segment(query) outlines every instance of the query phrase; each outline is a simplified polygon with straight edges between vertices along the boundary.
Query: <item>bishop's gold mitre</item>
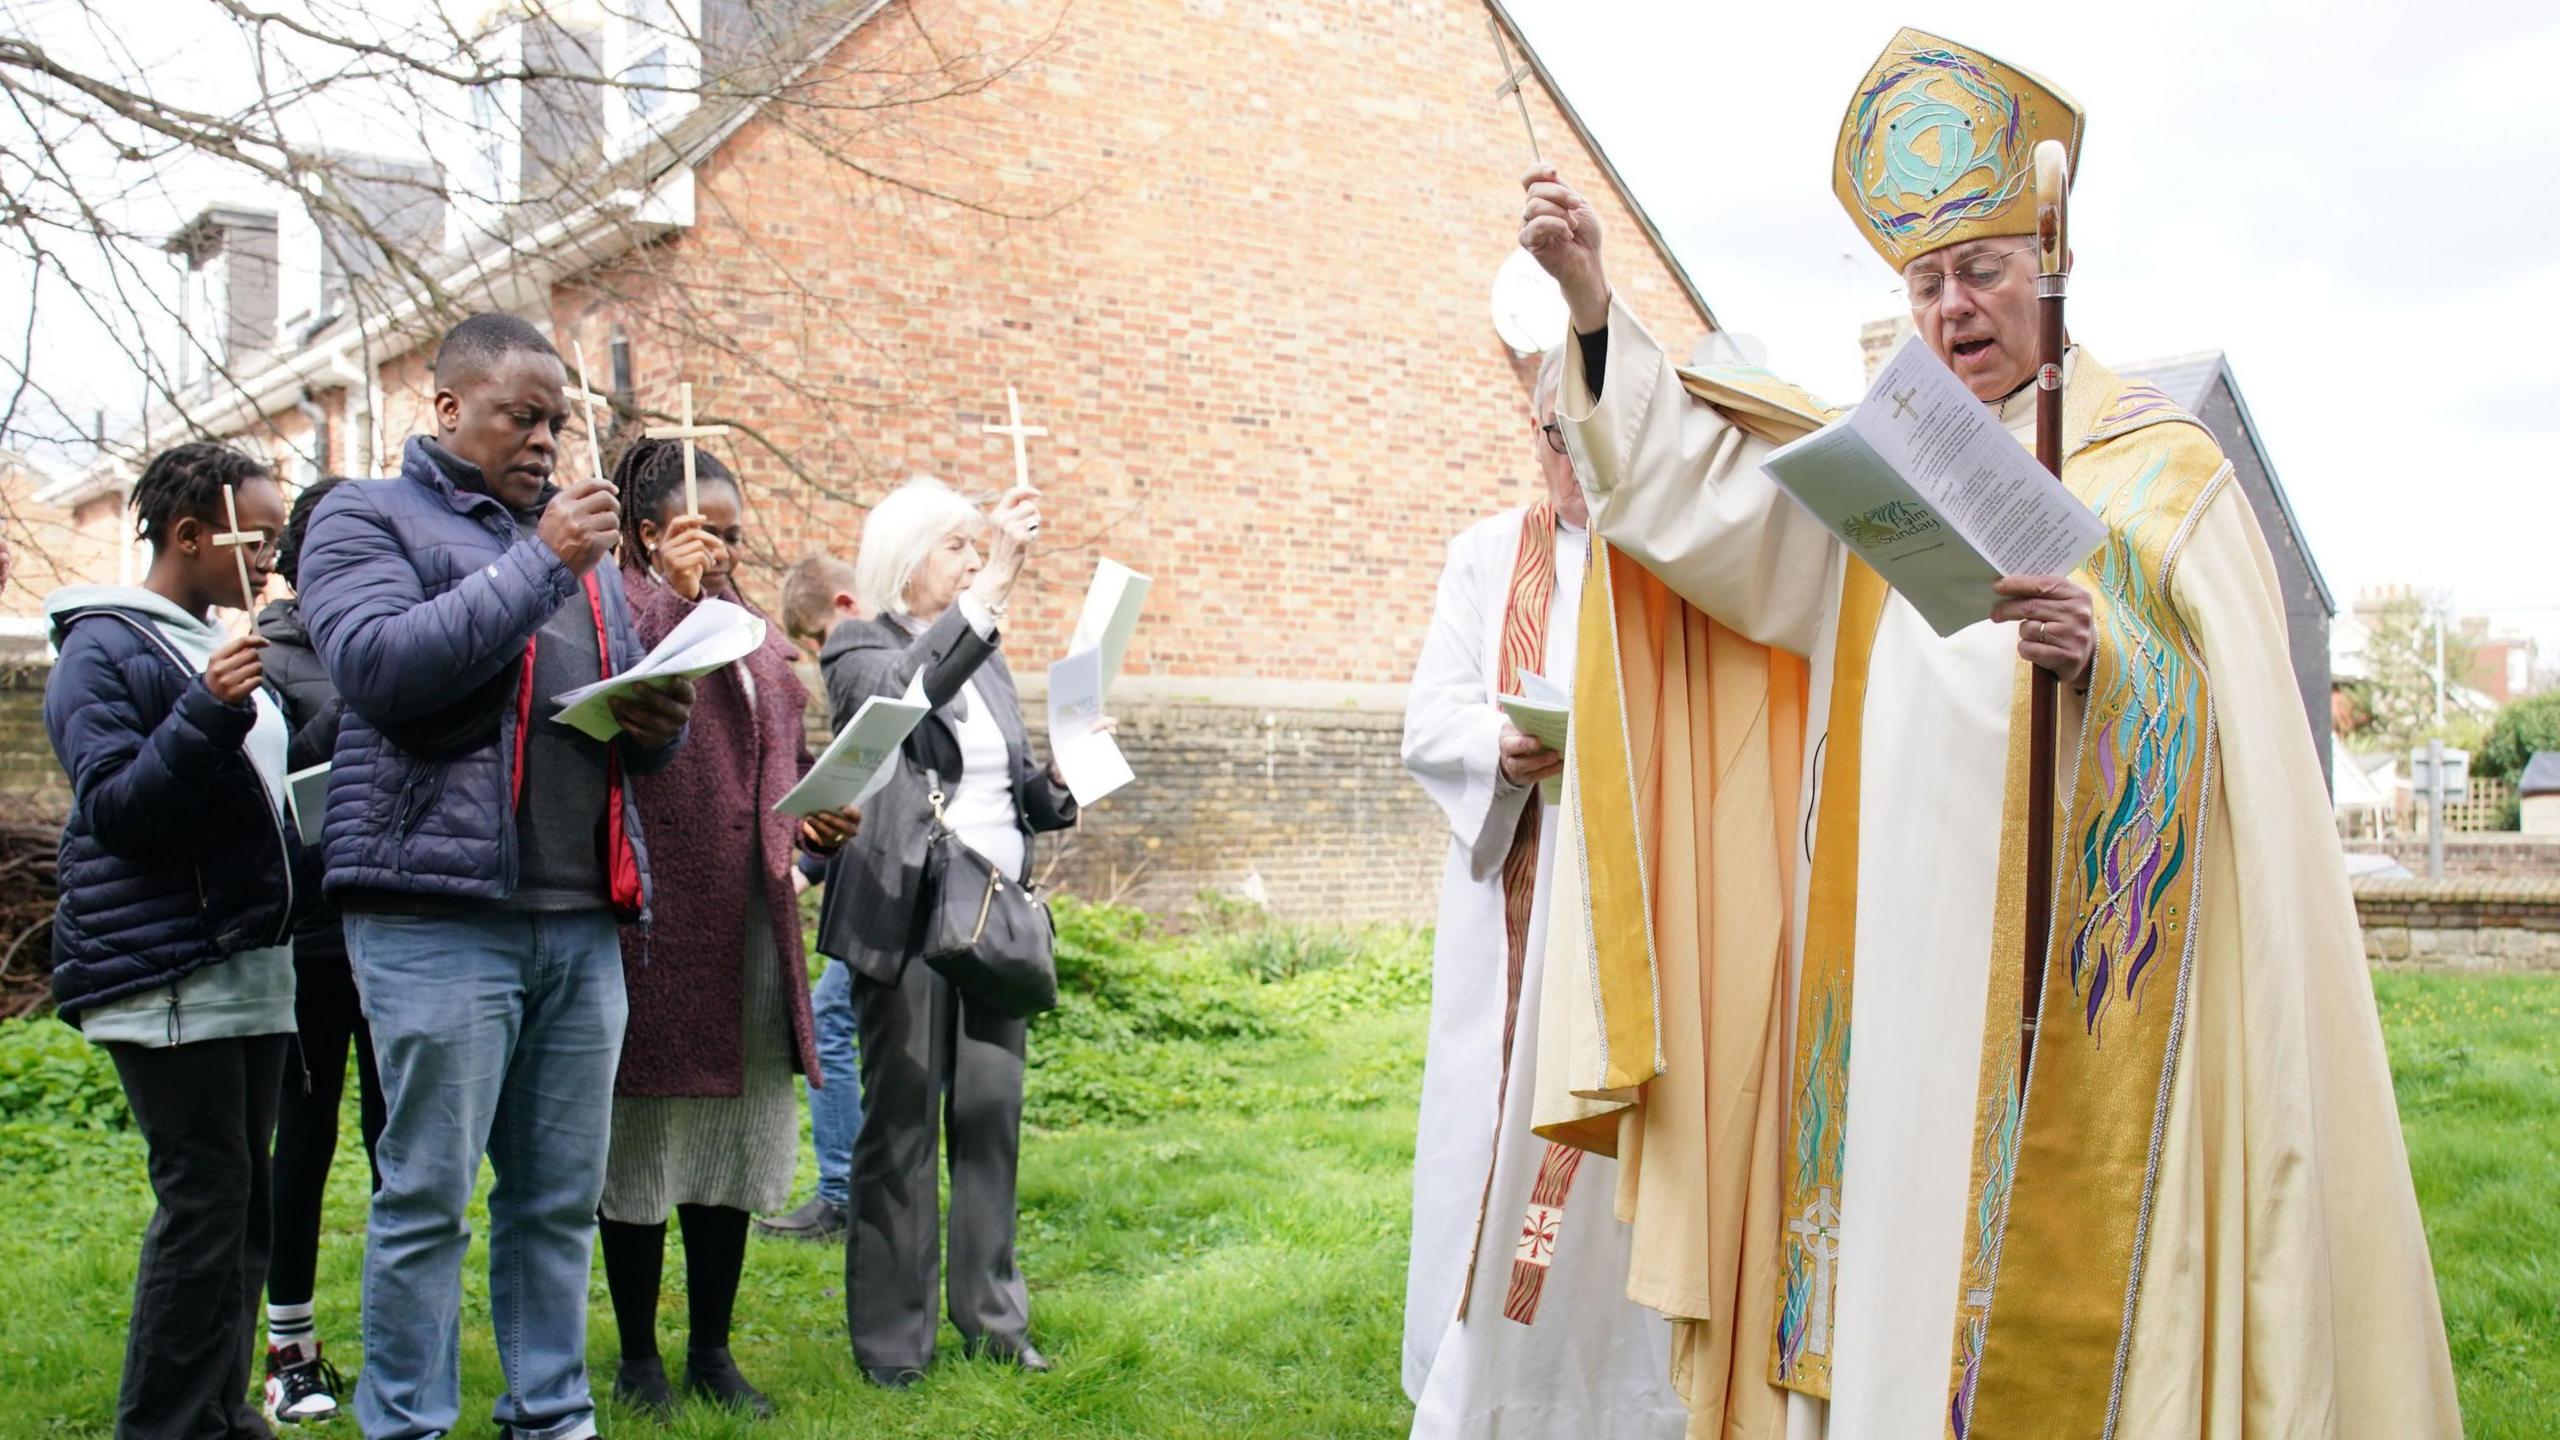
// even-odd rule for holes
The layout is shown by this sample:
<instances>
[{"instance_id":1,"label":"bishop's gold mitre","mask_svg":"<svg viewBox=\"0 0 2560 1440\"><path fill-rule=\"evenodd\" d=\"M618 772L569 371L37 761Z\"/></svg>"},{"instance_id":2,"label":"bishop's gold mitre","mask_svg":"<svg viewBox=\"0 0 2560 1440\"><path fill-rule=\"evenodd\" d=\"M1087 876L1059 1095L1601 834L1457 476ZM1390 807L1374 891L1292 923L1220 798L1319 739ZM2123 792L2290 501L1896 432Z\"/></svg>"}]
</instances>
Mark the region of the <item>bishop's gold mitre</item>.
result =
<instances>
[{"instance_id":1,"label":"bishop's gold mitre","mask_svg":"<svg viewBox=\"0 0 2560 1440\"><path fill-rule=\"evenodd\" d=\"M2033 149L2044 139L2062 140L2070 150L2070 174L2077 180L2084 111L2050 83L1983 52L1912 28L1898 31L1860 83L1842 120L1835 160L1834 191L1872 246L1897 271L1918 255L1985 236L2033 232Z\"/></svg>"}]
</instances>

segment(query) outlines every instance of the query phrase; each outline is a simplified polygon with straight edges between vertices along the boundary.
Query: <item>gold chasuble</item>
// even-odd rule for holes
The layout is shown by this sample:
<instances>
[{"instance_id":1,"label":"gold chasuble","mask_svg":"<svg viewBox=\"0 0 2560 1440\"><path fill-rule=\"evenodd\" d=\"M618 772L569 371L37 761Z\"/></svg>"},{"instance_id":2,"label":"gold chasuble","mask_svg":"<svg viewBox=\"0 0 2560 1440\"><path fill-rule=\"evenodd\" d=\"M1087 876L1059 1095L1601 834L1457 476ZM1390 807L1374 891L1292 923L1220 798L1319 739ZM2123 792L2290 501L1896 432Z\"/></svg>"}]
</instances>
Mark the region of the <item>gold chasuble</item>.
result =
<instances>
[{"instance_id":1,"label":"gold chasuble","mask_svg":"<svg viewBox=\"0 0 2560 1440\"><path fill-rule=\"evenodd\" d=\"M1539 1069L1538 1130L1551 1138L1619 1159L1618 1213L1634 1227L1628 1296L1673 1320L1672 1381L1691 1410L1690 1435L1735 1440L1783 1435L1783 1396L1766 1380L1775 1301L1787 940L1805 729L1806 664L1799 656L1756 643L1708 617L1615 547L1595 541L1580 614L1564 862L1557 865ZM1684 373L1690 391L1774 443L1808 432L1831 413L1817 402L1753 369Z\"/></svg>"}]
</instances>

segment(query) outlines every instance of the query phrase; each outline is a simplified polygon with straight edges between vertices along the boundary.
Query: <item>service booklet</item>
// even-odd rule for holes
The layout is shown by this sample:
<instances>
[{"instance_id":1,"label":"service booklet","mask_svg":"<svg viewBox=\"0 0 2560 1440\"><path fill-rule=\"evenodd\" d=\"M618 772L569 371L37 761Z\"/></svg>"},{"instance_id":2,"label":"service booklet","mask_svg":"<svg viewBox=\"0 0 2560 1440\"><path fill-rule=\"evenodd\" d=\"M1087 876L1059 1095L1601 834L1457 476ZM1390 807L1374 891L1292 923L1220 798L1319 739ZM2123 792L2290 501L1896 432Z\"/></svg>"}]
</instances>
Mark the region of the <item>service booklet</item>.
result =
<instances>
[{"instance_id":1,"label":"service booklet","mask_svg":"<svg viewBox=\"0 0 2560 1440\"><path fill-rule=\"evenodd\" d=\"M1987 618L1995 599L1991 583L2003 575L2067 574L2081 564L2104 537L2104 523L2042 466L1916 335L1889 358L1861 403L1847 415L1772 453L1763 466L1773 479L1903 595L1940 635L1951 635Z\"/></svg>"},{"instance_id":2,"label":"service booklet","mask_svg":"<svg viewBox=\"0 0 2560 1440\"><path fill-rule=\"evenodd\" d=\"M701 678L753 653L765 641L766 623L739 605L715 598L704 600L640 661L627 671L554 697L562 709L553 719L601 741L610 741L623 728L608 706L611 699L645 684L675 678Z\"/></svg>"},{"instance_id":3,"label":"service booklet","mask_svg":"<svg viewBox=\"0 0 2560 1440\"><path fill-rule=\"evenodd\" d=\"M1101 652L1100 689L1104 696L1119 676L1144 600L1152 585L1152 578L1106 557L1097 563L1077 624L1066 650L1070 654L1094 648Z\"/></svg>"},{"instance_id":4,"label":"service booklet","mask_svg":"<svg viewBox=\"0 0 2560 1440\"><path fill-rule=\"evenodd\" d=\"M886 785L903 742L930 710L921 700L895 699L874 695L865 699L850 721L817 758L802 780L775 805L776 812L801 817L862 802Z\"/></svg>"}]
</instances>

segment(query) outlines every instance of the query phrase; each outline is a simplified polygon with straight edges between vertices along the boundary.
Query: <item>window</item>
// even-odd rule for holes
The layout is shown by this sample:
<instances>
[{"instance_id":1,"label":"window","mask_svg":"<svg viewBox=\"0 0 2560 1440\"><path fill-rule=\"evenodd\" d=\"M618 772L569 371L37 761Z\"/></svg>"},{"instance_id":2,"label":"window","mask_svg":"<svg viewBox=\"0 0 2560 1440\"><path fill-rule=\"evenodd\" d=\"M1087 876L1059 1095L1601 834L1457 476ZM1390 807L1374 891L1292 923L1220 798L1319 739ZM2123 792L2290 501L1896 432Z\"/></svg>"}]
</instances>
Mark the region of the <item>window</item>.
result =
<instances>
[{"instance_id":1,"label":"window","mask_svg":"<svg viewBox=\"0 0 2560 1440\"><path fill-rule=\"evenodd\" d=\"M449 170L448 244L470 250L501 229L504 210L520 198L524 147L523 82L506 77L523 68L523 25L517 21L492 32L476 45L475 81L467 86L451 118L460 128L450 152L456 157Z\"/></svg>"},{"instance_id":2,"label":"window","mask_svg":"<svg viewBox=\"0 0 2560 1440\"><path fill-rule=\"evenodd\" d=\"M611 150L624 155L696 106L701 79L700 0L617 0L618 8L610 23L607 66L618 87L605 104Z\"/></svg>"}]
</instances>

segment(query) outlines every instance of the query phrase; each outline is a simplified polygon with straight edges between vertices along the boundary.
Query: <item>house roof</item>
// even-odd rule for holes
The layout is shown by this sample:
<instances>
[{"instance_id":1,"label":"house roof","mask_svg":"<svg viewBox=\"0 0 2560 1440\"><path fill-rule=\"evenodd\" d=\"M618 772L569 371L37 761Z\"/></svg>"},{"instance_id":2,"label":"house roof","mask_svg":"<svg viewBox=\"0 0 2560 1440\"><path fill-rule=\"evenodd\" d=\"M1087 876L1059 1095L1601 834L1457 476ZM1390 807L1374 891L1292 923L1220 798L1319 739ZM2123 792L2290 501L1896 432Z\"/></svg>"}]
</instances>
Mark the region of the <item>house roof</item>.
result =
<instances>
[{"instance_id":1,"label":"house roof","mask_svg":"<svg viewBox=\"0 0 2560 1440\"><path fill-rule=\"evenodd\" d=\"M2294 539L2326 612L2334 616L2340 611L2334 593L2325 578L2257 426L2225 352L2208 350L2131 366L2124 372L2130 376L2150 381L2191 414L2201 417L2217 381L2227 389L2239 419L2242 439L2249 445L2268 481L2270 491Z\"/></svg>"},{"instance_id":2,"label":"house roof","mask_svg":"<svg viewBox=\"0 0 2560 1440\"><path fill-rule=\"evenodd\" d=\"M2554 794L2560 794L2560 751L2538 751L2530 757L2519 780L2518 793L2520 797Z\"/></svg>"}]
</instances>

